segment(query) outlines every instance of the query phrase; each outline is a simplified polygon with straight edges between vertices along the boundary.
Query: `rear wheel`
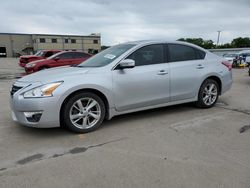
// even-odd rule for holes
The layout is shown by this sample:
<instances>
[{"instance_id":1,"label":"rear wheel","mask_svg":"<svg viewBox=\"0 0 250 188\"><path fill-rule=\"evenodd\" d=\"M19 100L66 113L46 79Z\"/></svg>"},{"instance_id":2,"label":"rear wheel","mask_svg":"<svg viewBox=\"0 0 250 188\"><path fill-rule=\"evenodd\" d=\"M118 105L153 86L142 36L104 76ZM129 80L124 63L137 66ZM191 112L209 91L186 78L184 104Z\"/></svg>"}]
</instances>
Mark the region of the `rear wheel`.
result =
<instances>
[{"instance_id":1,"label":"rear wheel","mask_svg":"<svg viewBox=\"0 0 250 188\"><path fill-rule=\"evenodd\" d=\"M215 80L211 79L208 79L204 81L199 91L198 100L196 103L197 106L201 108L209 108L214 106L218 98L219 94L219 88L218 84Z\"/></svg>"},{"instance_id":2,"label":"rear wheel","mask_svg":"<svg viewBox=\"0 0 250 188\"><path fill-rule=\"evenodd\" d=\"M105 108L104 103L100 97L95 94L88 92L83 92L77 94L73 96L67 101L62 110L62 114L63 116L62 118L63 122L67 128L74 132L81 133L85 133L93 131L100 127L104 119L105 115Z\"/></svg>"}]
</instances>

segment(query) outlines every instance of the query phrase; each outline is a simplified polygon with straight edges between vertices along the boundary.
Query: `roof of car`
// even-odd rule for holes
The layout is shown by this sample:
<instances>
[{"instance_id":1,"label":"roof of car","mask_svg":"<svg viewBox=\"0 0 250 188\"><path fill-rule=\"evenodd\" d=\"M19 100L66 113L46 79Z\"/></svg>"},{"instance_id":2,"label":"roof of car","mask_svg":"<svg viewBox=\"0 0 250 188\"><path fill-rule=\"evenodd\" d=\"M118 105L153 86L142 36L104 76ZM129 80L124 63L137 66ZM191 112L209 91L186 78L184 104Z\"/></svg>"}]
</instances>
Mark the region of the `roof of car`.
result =
<instances>
[{"instance_id":1,"label":"roof of car","mask_svg":"<svg viewBox=\"0 0 250 188\"><path fill-rule=\"evenodd\" d=\"M139 41L135 41L127 42L124 44L129 44L140 45L144 45L156 43L166 43L177 44L181 44L191 46L197 48L198 48L204 51L205 49L202 48L196 45L186 42L179 41L163 40L141 40Z\"/></svg>"},{"instance_id":2,"label":"roof of car","mask_svg":"<svg viewBox=\"0 0 250 188\"><path fill-rule=\"evenodd\" d=\"M81 51L65 50L58 52L57 55L65 53L74 52L78 53L82 53L91 55L91 54Z\"/></svg>"},{"instance_id":3,"label":"roof of car","mask_svg":"<svg viewBox=\"0 0 250 188\"><path fill-rule=\"evenodd\" d=\"M44 52L50 51L55 52L59 52L63 50L40 50Z\"/></svg>"}]
</instances>

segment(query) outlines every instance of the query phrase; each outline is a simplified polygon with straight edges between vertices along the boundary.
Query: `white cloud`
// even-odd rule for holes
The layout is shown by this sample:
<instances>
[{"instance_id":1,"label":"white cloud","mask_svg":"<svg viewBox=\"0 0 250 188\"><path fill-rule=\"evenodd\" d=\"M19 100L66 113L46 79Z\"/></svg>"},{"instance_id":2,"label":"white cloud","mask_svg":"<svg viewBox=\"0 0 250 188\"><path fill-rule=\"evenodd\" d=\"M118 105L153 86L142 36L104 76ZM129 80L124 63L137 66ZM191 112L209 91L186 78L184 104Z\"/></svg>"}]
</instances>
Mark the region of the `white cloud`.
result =
<instances>
[{"instance_id":1,"label":"white cloud","mask_svg":"<svg viewBox=\"0 0 250 188\"><path fill-rule=\"evenodd\" d=\"M222 30L221 40L223 43L231 41L234 38L239 36L248 37L250 34L250 1L246 0L240 0L236 1L230 0L212 0L208 1L200 0L178 0L158 0L154 1L148 0L133 0L88 0L84 1L82 0L45 0L41 1L31 0L25 0L21 1L15 0L1 2L0 11L0 17L6 19L1 23L0 32L44 33L59 34L79 34L84 35L96 32L102 34L102 41L104 45L110 45L127 41L147 39L156 39L163 38L173 40L183 37L201 37L216 41L217 35L217 30Z\"/></svg>"}]
</instances>

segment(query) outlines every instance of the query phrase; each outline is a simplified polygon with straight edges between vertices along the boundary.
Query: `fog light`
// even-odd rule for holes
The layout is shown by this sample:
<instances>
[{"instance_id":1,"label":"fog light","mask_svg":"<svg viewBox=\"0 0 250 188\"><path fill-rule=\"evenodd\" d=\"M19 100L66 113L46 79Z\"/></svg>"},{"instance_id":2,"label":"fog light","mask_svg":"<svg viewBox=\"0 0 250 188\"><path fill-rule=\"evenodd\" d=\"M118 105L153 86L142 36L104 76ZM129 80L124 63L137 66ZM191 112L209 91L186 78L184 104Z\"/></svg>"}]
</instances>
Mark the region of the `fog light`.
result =
<instances>
[{"instance_id":1,"label":"fog light","mask_svg":"<svg viewBox=\"0 0 250 188\"><path fill-rule=\"evenodd\" d=\"M24 112L24 114L26 118L29 122L36 122L40 121L42 115L42 111L37 111L35 112Z\"/></svg>"}]
</instances>

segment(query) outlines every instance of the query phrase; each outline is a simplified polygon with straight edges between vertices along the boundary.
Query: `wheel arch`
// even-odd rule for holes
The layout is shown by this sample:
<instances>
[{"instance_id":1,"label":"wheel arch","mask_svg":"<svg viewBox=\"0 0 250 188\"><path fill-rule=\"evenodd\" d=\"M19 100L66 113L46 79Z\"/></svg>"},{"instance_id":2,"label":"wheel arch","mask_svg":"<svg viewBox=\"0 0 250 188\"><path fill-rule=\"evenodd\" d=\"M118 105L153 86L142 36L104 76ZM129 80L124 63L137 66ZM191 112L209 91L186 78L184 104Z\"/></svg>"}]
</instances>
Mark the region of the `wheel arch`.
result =
<instances>
[{"instance_id":1,"label":"wheel arch","mask_svg":"<svg viewBox=\"0 0 250 188\"><path fill-rule=\"evenodd\" d=\"M221 79L217 76L213 75L206 77L203 81L200 86L201 87L204 82L209 79L211 79L217 82L219 87L219 96L221 94L222 88L222 83Z\"/></svg>"},{"instance_id":2,"label":"wheel arch","mask_svg":"<svg viewBox=\"0 0 250 188\"><path fill-rule=\"evenodd\" d=\"M109 117L109 105L111 104L109 104L107 96L102 92L96 89L90 88L85 88L83 89L79 89L74 91L67 95L67 96L63 101L60 107L60 124L63 124L61 123L62 115L62 110L67 101L74 95L78 93L85 92L90 92L95 94L101 98L103 100L105 107L106 114L105 115L105 119L108 119Z\"/></svg>"}]
</instances>

